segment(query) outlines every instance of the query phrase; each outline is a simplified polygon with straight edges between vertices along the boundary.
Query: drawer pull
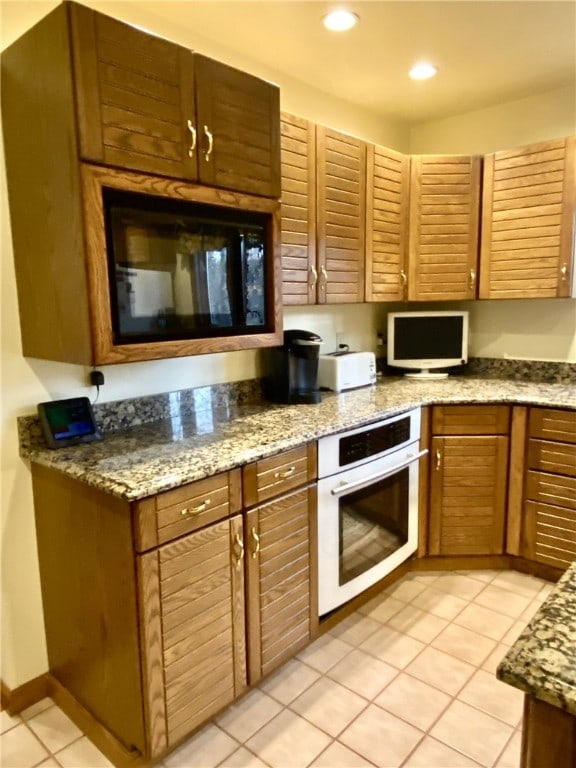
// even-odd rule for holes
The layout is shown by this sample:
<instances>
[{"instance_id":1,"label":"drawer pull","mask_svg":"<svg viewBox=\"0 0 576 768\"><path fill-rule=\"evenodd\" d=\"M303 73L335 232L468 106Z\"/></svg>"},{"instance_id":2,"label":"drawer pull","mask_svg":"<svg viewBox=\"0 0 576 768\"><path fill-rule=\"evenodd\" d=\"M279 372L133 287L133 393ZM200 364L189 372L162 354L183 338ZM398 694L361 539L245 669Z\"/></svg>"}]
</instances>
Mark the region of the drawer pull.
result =
<instances>
[{"instance_id":1,"label":"drawer pull","mask_svg":"<svg viewBox=\"0 0 576 768\"><path fill-rule=\"evenodd\" d=\"M282 480L286 479L294 474L296 467L292 466L284 471L275 472L274 477L277 480Z\"/></svg>"},{"instance_id":2,"label":"drawer pull","mask_svg":"<svg viewBox=\"0 0 576 768\"><path fill-rule=\"evenodd\" d=\"M436 452L436 471L440 471L441 465L442 455L440 449L437 449Z\"/></svg>"},{"instance_id":3,"label":"drawer pull","mask_svg":"<svg viewBox=\"0 0 576 768\"><path fill-rule=\"evenodd\" d=\"M205 499L202 503L195 507L191 508L183 508L180 513L183 516L203 512L211 503L211 499Z\"/></svg>"},{"instance_id":4,"label":"drawer pull","mask_svg":"<svg viewBox=\"0 0 576 768\"><path fill-rule=\"evenodd\" d=\"M256 533L256 529L253 527L251 530L251 534L253 538L255 544L255 548L252 552L252 558L255 560L260 550L260 536Z\"/></svg>"},{"instance_id":5,"label":"drawer pull","mask_svg":"<svg viewBox=\"0 0 576 768\"><path fill-rule=\"evenodd\" d=\"M245 555L245 550L243 541L239 533L236 533L234 539L236 545L238 549L235 553L237 566L241 563Z\"/></svg>"}]
</instances>

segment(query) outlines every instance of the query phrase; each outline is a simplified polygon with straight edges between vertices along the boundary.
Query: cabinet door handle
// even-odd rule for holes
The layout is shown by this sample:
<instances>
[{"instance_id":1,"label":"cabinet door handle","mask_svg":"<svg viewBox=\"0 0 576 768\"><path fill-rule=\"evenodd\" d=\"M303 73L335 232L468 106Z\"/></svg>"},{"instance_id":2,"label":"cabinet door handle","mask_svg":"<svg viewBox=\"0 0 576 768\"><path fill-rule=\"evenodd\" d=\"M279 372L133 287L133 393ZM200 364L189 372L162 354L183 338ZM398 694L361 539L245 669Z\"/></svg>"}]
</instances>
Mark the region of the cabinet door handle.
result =
<instances>
[{"instance_id":1,"label":"cabinet door handle","mask_svg":"<svg viewBox=\"0 0 576 768\"><path fill-rule=\"evenodd\" d=\"M245 555L245 550L244 543L240 535L240 533L236 533L234 539L236 545L239 551L235 552L237 566L241 563Z\"/></svg>"},{"instance_id":2,"label":"cabinet door handle","mask_svg":"<svg viewBox=\"0 0 576 768\"><path fill-rule=\"evenodd\" d=\"M206 125L204 125L204 132L208 140L208 148L205 154L205 159L208 163L213 149L213 134L211 133Z\"/></svg>"},{"instance_id":3,"label":"cabinet door handle","mask_svg":"<svg viewBox=\"0 0 576 768\"><path fill-rule=\"evenodd\" d=\"M196 147L197 133L195 128L190 119L187 122L187 126L191 134L191 144L188 150L189 157L193 157L195 148Z\"/></svg>"},{"instance_id":4,"label":"cabinet door handle","mask_svg":"<svg viewBox=\"0 0 576 768\"><path fill-rule=\"evenodd\" d=\"M255 559L260 551L260 537L257 533L254 527L251 530L251 534L255 544L255 546L252 552L252 558Z\"/></svg>"},{"instance_id":5,"label":"cabinet door handle","mask_svg":"<svg viewBox=\"0 0 576 768\"><path fill-rule=\"evenodd\" d=\"M437 449L435 454L436 458L436 465L435 467L436 471L439 471L441 467L442 457L442 455L440 449Z\"/></svg>"},{"instance_id":6,"label":"cabinet door handle","mask_svg":"<svg viewBox=\"0 0 576 768\"><path fill-rule=\"evenodd\" d=\"M182 509L180 513L183 516L203 512L211 503L211 499L205 499L202 503L195 507L189 508L187 507Z\"/></svg>"},{"instance_id":7,"label":"cabinet door handle","mask_svg":"<svg viewBox=\"0 0 576 768\"><path fill-rule=\"evenodd\" d=\"M324 279L320 283L320 290L325 290L327 285L328 279L328 274L326 269L324 265L322 265L320 269L322 278Z\"/></svg>"},{"instance_id":8,"label":"cabinet door handle","mask_svg":"<svg viewBox=\"0 0 576 768\"><path fill-rule=\"evenodd\" d=\"M568 274L568 265L565 263L563 263L561 268L560 270L561 278L562 282L566 282Z\"/></svg>"},{"instance_id":9,"label":"cabinet door handle","mask_svg":"<svg viewBox=\"0 0 576 768\"><path fill-rule=\"evenodd\" d=\"M312 264L310 267L310 271L312 275L312 280L310 286L311 288L315 288L317 284L318 280L318 274L317 269Z\"/></svg>"},{"instance_id":10,"label":"cabinet door handle","mask_svg":"<svg viewBox=\"0 0 576 768\"><path fill-rule=\"evenodd\" d=\"M469 287L470 289L474 289L476 282L476 273L474 269L471 269L469 275Z\"/></svg>"},{"instance_id":11,"label":"cabinet door handle","mask_svg":"<svg viewBox=\"0 0 576 768\"><path fill-rule=\"evenodd\" d=\"M287 478L294 474L296 467L292 466L287 469L287 470L283 471L279 471L274 473L274 478L277 480L282 480Z\"/></svg>"},{"instance_id":12,"label":"cabinet door handle","mask_svg":"<svg viewBox=\"0 0 576 768\"><path fill-rule=\"evenodd\" d=\"M405 297L406 296L407 288L407 281L408 283L406 271L405 273L404 269L400 270L400 275L402 291L402 295Z\"/></svg>"}]
</instances>

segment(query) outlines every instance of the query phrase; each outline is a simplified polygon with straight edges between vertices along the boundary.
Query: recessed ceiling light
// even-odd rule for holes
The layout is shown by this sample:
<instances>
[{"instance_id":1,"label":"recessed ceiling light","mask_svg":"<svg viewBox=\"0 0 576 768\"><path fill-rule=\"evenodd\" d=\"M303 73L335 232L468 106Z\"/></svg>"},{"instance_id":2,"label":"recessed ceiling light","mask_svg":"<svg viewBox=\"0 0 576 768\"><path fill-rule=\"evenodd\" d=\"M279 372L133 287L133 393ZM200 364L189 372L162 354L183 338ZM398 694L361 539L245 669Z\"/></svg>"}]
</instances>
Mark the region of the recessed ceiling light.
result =
<instances>
[{"instance_id":1,"label":"recessed ceiling light","mask_svg":"<svg viewBox=\"0 0 576 768\"><path fill-rule=\"evenodd\" d=\"M358 23L359 19L358 15L352 12L343 9L339 9L330 13L323 17L323 23L326 28L332 31L346 31L354 27Z\"/></svg>"},{"instance_id":2,"label":"recessed ceiling light","mask_svg":"<svg viewBox=\"0 0 576 768\"><path fill-rule=\"evenodd\" d=\"M430 78L436 75L438 70L434 65L427 63L420 63L413 66L409 72L409 78L416 80L425 80Z\"/></svg>"}]
</instances>

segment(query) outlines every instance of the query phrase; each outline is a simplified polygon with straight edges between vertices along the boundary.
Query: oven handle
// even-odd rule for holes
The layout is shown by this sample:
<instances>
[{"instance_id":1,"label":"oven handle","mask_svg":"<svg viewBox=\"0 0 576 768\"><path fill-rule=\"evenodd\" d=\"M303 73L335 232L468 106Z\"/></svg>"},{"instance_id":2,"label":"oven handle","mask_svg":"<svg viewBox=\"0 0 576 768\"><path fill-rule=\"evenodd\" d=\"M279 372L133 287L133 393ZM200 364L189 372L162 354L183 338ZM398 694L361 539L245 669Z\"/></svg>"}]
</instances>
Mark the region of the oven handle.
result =
<instances>
[{"instance_id":1,"label":"oven handle","mask_svg":"<svg viewBox=\"0 0 576 768\"><path fill-rule=\"evenodd\" d=\"M410 456L410 458L402 463L395 466L383 472L368 476L359 481L352 483L343 482L335 488L331 489L331 494L337 496L362 488L372 483L386 478L406 468L429 453L428 449L424 449L414 456Z\"/></svg>"}]
</instances>

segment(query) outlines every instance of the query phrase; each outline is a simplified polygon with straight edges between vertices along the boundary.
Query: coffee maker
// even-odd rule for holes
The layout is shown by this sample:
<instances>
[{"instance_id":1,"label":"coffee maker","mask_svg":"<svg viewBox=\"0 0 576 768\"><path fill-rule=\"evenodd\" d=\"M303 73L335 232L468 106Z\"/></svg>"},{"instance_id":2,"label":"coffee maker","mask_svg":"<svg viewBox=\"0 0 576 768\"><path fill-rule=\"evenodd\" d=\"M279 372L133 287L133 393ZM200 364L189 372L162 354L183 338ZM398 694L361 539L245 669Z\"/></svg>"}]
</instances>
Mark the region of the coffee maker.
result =
<instances>
[{"instance_id":1,"label":"coffee maker","mask_svg":"<svg viewBox=\"0 0 576 768\"><path fill-rule=\"evenodd\" d=\"M269 396L273 401L283 403L320 403L321 397L317 383L319 352L322 339L315 333L304 330L285 330L284 335L284 343L282 347L271 349L271 373L269 381Z\"/></svg>"}]
</instances>

